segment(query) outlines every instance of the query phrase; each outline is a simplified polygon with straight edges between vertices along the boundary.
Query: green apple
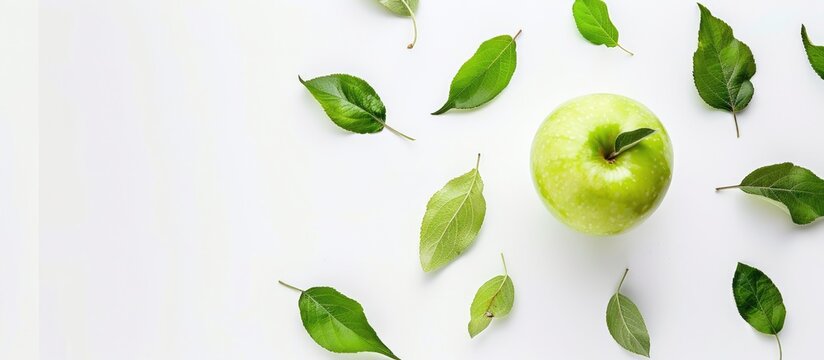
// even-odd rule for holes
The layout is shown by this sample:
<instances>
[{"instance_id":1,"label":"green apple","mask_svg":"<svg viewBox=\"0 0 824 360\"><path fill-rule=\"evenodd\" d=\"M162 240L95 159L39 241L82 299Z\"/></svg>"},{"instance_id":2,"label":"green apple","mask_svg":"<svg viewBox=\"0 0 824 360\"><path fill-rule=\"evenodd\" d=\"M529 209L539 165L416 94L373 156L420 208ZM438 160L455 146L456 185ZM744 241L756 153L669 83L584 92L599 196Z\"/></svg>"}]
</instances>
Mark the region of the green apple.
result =
<instances>
[{"instance_id":1,"label":"green apple","mask_svg":"<svg viewBox=\"0 0 824 360\"><path fill-rule=\"evenodd\" d=\"M551 212L563 223L580 232L596 235L609 235L621 233L640 223L652 213L662 200L671 182L673 155L671 142L664 127L656 116L642 104L627 97L610 94L592 94L568 101L551 113L538 129L533 142L531 154L531 169L536 189ZM612 156L618 134L648 127L656 131L616 157Z\"/></svg>"}]
</instances>

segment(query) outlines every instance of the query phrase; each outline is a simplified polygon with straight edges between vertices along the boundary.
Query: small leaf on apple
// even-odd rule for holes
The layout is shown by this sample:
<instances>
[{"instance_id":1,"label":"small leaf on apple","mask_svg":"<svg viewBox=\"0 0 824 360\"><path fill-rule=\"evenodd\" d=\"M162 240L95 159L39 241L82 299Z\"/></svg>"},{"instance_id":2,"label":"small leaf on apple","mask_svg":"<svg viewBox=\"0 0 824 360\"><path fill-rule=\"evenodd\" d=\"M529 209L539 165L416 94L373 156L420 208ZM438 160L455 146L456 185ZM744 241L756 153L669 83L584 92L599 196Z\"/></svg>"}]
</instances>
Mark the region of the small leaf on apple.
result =
<instances>
[{"instance_id":1,"label":"small leaf on apple","mask_svg":"<svg viewBox=\"0 0 824 360\"><path fill-rule=\"evenodd\" d=\"M782 330L786 315L786 310L781 293L769 277L759 270L755 268L739 262L735 272L732 285L734 297L738 311L742 318L756 330L765 334L774 335L778 344L780 357L783 356L778 333Z\"/></svg>"},{"instance_id":2,"label":"small leaf on apple","mask_svg":"<svg viewBox=\"0 0 824 360\"><path fill-rule=\"evenodd\" d=\"M418 0L378 0L379 3L395 14L401 16L406 16L411 17L413 28L413 39L411 43L407 45L407 49L412 49L416 44L418 32L415 15L415 11L418 4Z\"/></svg>"},{"instance_id":3,"label":"small leaf on apple","mask_svg":"<svg viewBox=\"0 0 824 360\"><path fill-rule=\"evenodd\" d=\"M330 119L338 126L349 131L362 134L375 133L379 132L385 128L400 136L409 140L416 140L399 132L386 124L386 108L377 93L366 81L350 75L342 74L333 74L305 81L299 76L299 80L320 104Z\"/></svg>"},{"instance_id":4,"label":"small leaf on apple","mask_svg":"<svg viewBox=\"0 0 824 360\"><path fill-rule=\"evenodd\" d=\"M627 350L640 355L650 357L650 338L645 323L641 314L636 305L627 297L620 293L621 288L629 270L626 269L615 293L611 298L608 304L606 318L608 329L610 333L617 343Z\"/></svg>"},{"instance_id":5,"label":"small leaf on apple","mask_svg":"<svg viewBox=\"0 0 824 360\"><path fill-rule=\"evenodd\" d=\"M715 190L720 190L738 188L746 193L761 196L781 203L786 206L794 223L802 225L811 223L824 214L824 181L809 170L791 163L783 163L759 168L748 175L737 185L720 187Z\"/></svg>"},{"instance_id":6,"label":"small leaf on apple","mask_svg":"<svg viewBox=\"0 0 824 360\"><path fill-rule=\"evenodd\" d=\"M486 329L493 319L505 316L511 311L514 301L514 286L508 272L503 254L501 254L501 259L503 263L504 275L496 276L485 283L478 289L470 308L470 321L468 325L469 335L473 338L485 329Z\"/></svg>"},{"instance_id":7,"label":"small leaf on apple","mask_svg":"<svg viewBox=\"0 0 824 360\"><path fill-rule=\"evenodd\" d=\"M803 24L802 27L801 33L802 37L802 41L810 63L813 68L818 75L824 80L824 46L819 46L812 44L808 36L806 28Z\"/></svg>"},{"instance_id":8,"label":"small leaf on apple","mask_svg":"<svg viewBox=\"0 0 824 360\"><path fill-rule=\"evenodd\" d=\"M732 112L736 128L736 135L740 136L736 112L740 112L748 105L754 94L754 87L750 80L756 74L756 65L750 48L745 44L734 37L732 28L723 21L713 16L707 8L699 3L701 15L698 40L698 47L693 56L693 74L696 87L701 98L711 107Z\"/></svg>"},{"instance_id":9,"label":"small leaf on apple","mask_svg":"<svg viewBox=\"0 0 824 360\"><path fill-rule=\"evenodd\" d=\"M433 195L427 205L420 232L420 262L423 270L427 272L438 269L452 261L473 243L479 232L485 216L486 205L483 193L483 183L478 168L480 157L479 153L476 167L465 174L451 180L440 190Z\"/></svg>"},{"instance_id":10,"label":"small leaf on apple","mask_svg":"<svg viewBox=\"0 0 824 360\"><path fill-rule=\"evenodd\" d=\"M440 115L452 109L469 109L478 107L492 100L507 87L515 71L517 59L516 52L516 40L522 31L518 31L515 36L503 35L495 37L482 43L474 55L461 67L451 83L448 99L440 109L432 113L432 115Z\"/></svg>"},{"instance_id":11,"label":"small leaf on apple","mask_svg":"<svg viewBox=\"0 0 824 360\"><path fill-rule=\"evenodd\" d=\"M301 293L298 302L302 323L312 339L320 346L332 352L341 353L375 352L393 359L400 360L380 339L368 322L361 305L356 301L329 287L315 287L303 290L283 282L278 282L282 285Z\"/></svg>"},{"instance_id":12,"label":"small leaf on apple","mask_svg":"<svg viewBox=\"0 0 824 360\"><path fill-rule=\"evenodd\" d=\"M614 160L622 153L633 147L649 136L656 132L654 129L646 128L640 128L635 130L621 133L616 137L613 152L608 157L609 160Z\"/></svg>"},{"instance_id":13,"label":"small leaf on apple","mask_svg":"<svg viewBox=\"0 0 824 360\"><path fill-rule=\"evenodd\" d=\"M573 5L573 15L577 28L584 38L596 45L604 45L611 48L618 47L630 55L634 55L631 51L627 50L618 43L619 32L610 19L607 6L603 0L576 0Z\"/></svg>"}]
</instances>

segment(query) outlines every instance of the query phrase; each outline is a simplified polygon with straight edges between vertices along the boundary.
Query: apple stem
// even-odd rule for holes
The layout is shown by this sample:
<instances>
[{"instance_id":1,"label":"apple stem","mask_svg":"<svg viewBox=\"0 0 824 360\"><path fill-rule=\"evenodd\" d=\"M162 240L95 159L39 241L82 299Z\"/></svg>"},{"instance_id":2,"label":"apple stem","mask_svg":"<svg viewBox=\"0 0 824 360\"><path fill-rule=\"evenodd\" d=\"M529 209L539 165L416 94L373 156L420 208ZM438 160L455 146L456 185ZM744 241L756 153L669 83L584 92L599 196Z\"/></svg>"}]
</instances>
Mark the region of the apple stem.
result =
<instances>
[{"instance_id":1,"label":"apple stem","mask_svg":"<svg viewBox=\"0 0 824 360\"><path fill-rule=\"evenodd\" d=\"M623 153L630 148L634 146L634 143L633 145L627 146L618 151L613 150L606 158L607 161L612 164L616 162L617 157Z\"/></svg>"},{"instance_id":2,"label":"apple stem","mask_svg":"<svg viewBox=\"0 0 824 360\"><path fill-rule=\"evenodd\" d=\"M298 291L302 293L305 291L301 289L286 283L282 281L278 280L278 283L288 288Z\"/></svg>"},{"instance_id":3,"label":"apple stem","mask_svg":"<svg viewBox=\"0 0 824 360\"><path fill-rule=\"evenodd\" d=\"M402 0L403 5L406 7L409 12L412 21L413 27L413 39L411 43L407 45L408 50L409 49L413 49L417 41L418 33L415 14L411 7L409 5L407 0Z\"/></svg>"},{"instance_id":4,"label":"apple stem","mask_svg":"<svg viewBox=\"0 0 824 360\"><path fill-rule=\"evenodd\" d=\"M634 53L628 50L619 44L616 44L618 47L627 53L631 56L634 56Z\"/></svg>"},{"instance_id":5,"label":"apple stem","mask_svg":"<svg viewBox=\"0 0 824 360\"><path fill-rule=\"evenodd\" d=\"M742 185L732 185L730 186L726 186L718 187L714 190L719 191L729 189L739 188Z\"/></svg>"},{"instance_id":6,"label":"apple stem","mask_svg":"<svg viewBox=\"0 0 824 360\"><path fill-rule=\"evenodd\" d=\"M630 269L626 268L624 273L623 275L616 291L616 293L620 293L620 290L622 286L624 281L627 276L629 270Z\"/></svg>"},{"instance_id":7,"label":"apple stem","mask_svg":"<svg viewBox=\"0 0 824 360\"><path fill-rule=\"evenodd\" d=\"M737 118L736 112L733 110L732 112L734 120L736 130L736 134L737 138L740 138L740 132L738 123Z\"/></svg>"},{"instance_id":8,"label":"apple stem","mask_svg":"<svg viewBox=\"0 0 824 360\"><path fill-rule=\"evenodd\" d=\"M513 36L513 41L514 41L519 37L522 32L522 29L519 29L517 33Z\"/></svg>"},{"instance_id":9,"label":"apple stem","mask_svg":"<svg viewBox=\"0 0 824 360\"><path fill-rule=\"evenodd\" d=\"M476 171L478 170L480 161L481 155L482 154L478 153L476 163L475 169Z\"/></svg>"}]
</instances>

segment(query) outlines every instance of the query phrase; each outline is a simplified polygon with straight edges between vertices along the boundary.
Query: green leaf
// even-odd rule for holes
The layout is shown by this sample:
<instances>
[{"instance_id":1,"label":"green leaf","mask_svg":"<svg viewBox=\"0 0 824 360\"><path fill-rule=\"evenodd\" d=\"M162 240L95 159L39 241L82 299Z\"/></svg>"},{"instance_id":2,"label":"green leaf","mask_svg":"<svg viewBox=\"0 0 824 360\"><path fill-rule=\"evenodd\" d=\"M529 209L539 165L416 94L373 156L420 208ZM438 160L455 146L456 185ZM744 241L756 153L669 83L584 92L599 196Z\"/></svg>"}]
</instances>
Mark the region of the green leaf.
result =
<instances>
[{"instance_id":1,"label":"green leaf","mask_svg":"<svg viewBox=\"0 0 824 360\"><path fill-rule=\"evenodd\" d=\"M765 275L762 271L742 263L738 263L733 280L733 293L739 313L745 321L758 331L766 334L775 335L781 331L785 322L786 311L781 294L770 278Z\"/></svg>"},{"instance_id":2,"label":"green leaf","mask_svg":"<svg viewBox=\"0 0 824 360\"><path fill-rule=\"evenodd\" d=\"M779 202L786 207L794 223L802 225L811 223L824 214L824 181L809 170L790 163L783 163L759 168L745 177L739 185L720 187L715 190L738 188L746 193L761 196Z\"/></svg>"},{"instance_id":3,"label":"green leaf","mask_svg":"<svg viewBox=\"0 0 824 360\"><path fill-rule=\"evenodd\" d=\"M427 272L437 269L447 264L459 256L476 238L483 222L486 210L486 204L483 195L483 184L476 162L476 167L465 174L451 180L430 198L421 226L420 237L420 260L423 271Z\"/></svg>"},{"instance_id":4,"label":"green leaf","mask_svg":"<svg viewBox=\"0 0 824 360\"><path fill-rule=\"evenodd\" d=\"M485 283L478 289L470 308L470 321L468 325L469 334L473 338L485 329L491 322L495 318L499 318L507 315L511 311L514 301L514 286L512 281L508 274L503 254L501 254L502 261L504 266L504 275L496 276Z\"/></svg>"},{"instance_id":5,"label":"green leaf","mask_svg":"<svg viewBox=\"0 0 824 360\"><path fill-rule=\"evenodd\" d=\"M617 29L609 18L608 8L604 1L600 0L576 0L573 5L573 15L577 28L584 38L596 45L604 45L611 48L617 46L629 54L634 56L634 54L621 46L618 42L619 35Z\"/></svg>"},{"instance_id":6,"label":"green leaf","mask_svg":"<svg viewBox=\"0 0 824 360\"><path fill-rule=\"evenodd\" d=\"M400 136L410 140L415 140L403 134L386 125L386 110L384 105L377 93L366 81L350 75L340 74L332 74L305 81L299 75L299 80L320 104L331 120L340 127L349 131L362 134L377 133L386 128Z\"/></svg>"},{"instance_id":7,"label":"green leaf","mask_svg":"<svg viewBox=\"0 0 824 360\"><path fill-rule=\"evenodd\" d=\"M451 109L470 109L483 105L497 96L509 83L514 73L516 66L516 40L522 31L520 31L513 37L506 35L498 36L484 42L470 59L461 67L451 83L448 100L439 110L435 111L432 115L440 115Z\"/></svg>"},{"instance_id":8,"label":"green leaf","mask_svg":"<svg viewBox=\"0 0 824 360\"><path fill-rule=\"evenodd\" d=\"M282 285L301 292L298 303L303 324L310 336L318 345L332 352L341 353L375 352L396 360L400 360L379 338L373 328L369 325L361 305L356 301L329 287L314 287L304 291L280 281Z\"/></svg>"},{"instance_id":9,"label":"green leaf","mask_svg":"<svg viewBox=\"0 0 824 360\"><path fill-rule=\"evenodd\" d=\"M418 4L418 0L378 0L379 3L395 14L401 16L407 16L411 17L413 28L413 41L407 45L407 49L412 49L416 43L418 30L417 29L415 14Z\"/></svg>"},{"instance_id":10,"label":"green leaf","mask_svg":"<svg viewBox=\"0 0 824 360\"><path fill-rule=\"evenodd\" d=\"M635 130L621 133L616 137L613 151L607 159L613 160L622 153L640 143L644 139L656 132L654 129L646 128L640 128Z\"/></svg>"},{"instance_id":11,"label":"green leaf","mask_svg":"<svg viewBox=\"0 0 824 360\"><path fill-rule=\"evenodd\" d=\"M628 268L624 274L618 287L618 289L609 301L606 314L606 319L608 330L617 343L627 350L634 353L648 357L650 353L650 340L648 332L642 316L636 305L627 297L619 292L628 272Z\"/></svg>"},{"instance_id":12,"label":"green leaf","mask_svg":"<svg viewBox=\"0 0 824 360\"><path fill-rule=\"evenodd\" d=\"M732 28L721 20L713 16L707 8L698 3L701 13L701 17L698 40L698 47L693 57L693 75L695 84L701 98L711 107L732 112L736 127L737 136L740 135L736 114L744 109L750 101L754 93L753 85L750 80L756 74L756 65L750 48L745 44L734 38Z\"/></svg>"},{"instance_id":13,"label":"green leaf","mask_svg":"<svg viewBox=\"0 0 824 360\"><path fill-rule=\"evenodd\" d=\"M817 46L812 44L807 34L806 28L802 24L801 36L802 34L802 41L806 51L809 60L813 68L818 75L824 80L824 46Z\"/></svg>"},{"instance_id":14,"label":"green leaf","mask_svg":"<svg viewBox=\"0 0 824 360\"><path fill-rule=\"evenodd\" d=\"M778 289L771 280L761 271L755 268L739 262L735 272L732 285L734 297L738 311L742 318L758 331L770 335L774 335L778 345L779 358L783 358L783 352L778 334L782 330L786 315L786 309L783 303L783 299Z\"/></svg>"}]
</instances>

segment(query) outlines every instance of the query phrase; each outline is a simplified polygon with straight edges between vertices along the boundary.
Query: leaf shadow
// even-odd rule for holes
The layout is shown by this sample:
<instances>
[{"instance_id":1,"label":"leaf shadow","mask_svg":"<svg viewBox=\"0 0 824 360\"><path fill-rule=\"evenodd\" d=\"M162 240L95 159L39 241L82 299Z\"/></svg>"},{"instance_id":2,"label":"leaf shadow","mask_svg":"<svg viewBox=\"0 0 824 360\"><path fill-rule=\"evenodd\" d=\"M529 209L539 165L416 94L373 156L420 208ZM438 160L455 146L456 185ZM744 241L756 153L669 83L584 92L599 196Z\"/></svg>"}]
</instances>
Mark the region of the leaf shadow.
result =
<instances>
[{"instance_id":1,"label":"leaf shadow","mask_svg":"<svg viewBox=\"0 0 824 360\"><path fill-rule=\"evenodd\" d=\"M487 328L473 338L469 337L468 333L464 334L474 343L479 343L483 344L494 340L484 340L487 338L496 338L495 332L507 332L511 330L505 330L512 325L510 319L517 306L513 306L512 312L508 315L504 317L498 318L494 318Z\"/></svg>"},{"instance_id":2,"label":"leaf shadow","mask_svg":"<svg viewBox=\"0 0 824 360\"><path fill-rule=\"evenodd\" d=\"M387 9L376 0L363 0L362 3L369 3L369 5L364 7L366 7L370 8L369 12L370 11L376 14L380 13L381 14L387 17L395 17L393 13Z\"/></svg>"},{"instance_id":3,"label":"leaf shadow","mask_svg":"<svg viewBox=\"0 0 824 360\"><path fill-rule=\"evenodd\" d=\"M303 109L307 109L307 116L304 118L296 118L295 121L302 122L308 121L319 122L318 124L314 124L311 126L317 126L317 131L321 131L327 134L334 135L359 135L347 131L336 124L332 121L320 105L305 88L304 89L301 85L302 93L297 101L300 101ZM327 124L320 124L324 122Z\"/></svg>"},{"instance_id":4,"label":"leaf shadow","mask_svg":"<svg viewBox=\"0 0 824 360\"><path fill-rule=\"evenodd\" d=\"M461 252L451 261L440 268L429 272L424 272L424 282L429 283L433 282L439 275L443 271L456 263L469 252L477 246L475 245L478 241L482 241L482 237L484 233L484 226L482 225L476 237L472 243L465 249Z\"/></svg>"},{"instance_id":5,"label":"leaf shadow","mask_svg":"<svg viewBox=\"0 0 824 360\"><path fill-rule=\"evenodd\" d=\"M439 277L441 273L450 267L455 265L455 263L460 261L460 259L466 255L474 246L479 239L476 238L470 246L462 252L454 259L450 262L437 269L428 272L424 272L424 276L423 278L425 283L429 284L435 281L435 279ZM480 237L480 233L478 236Z\"/></svg>"},{"instance_id":6,"label":"leaf shadow","mask_svg":"<svg viewBox=\"0 0 824 360\"><path fill-rule=\"evenodd\" d=\"M483 105L473 108L464 109L458 108L453 108L442 114L438 115L434 115L430 114L431 116L442 117L449 117L449 115L456 116L469 116L480 109Z\"/></svg>"},{"instance_id":7,"label":"leaf shadow","mask_svg":"<svg viewBox=\"0 0 824 360\"><path fill-rule=\"evenodd\" d=\"M492 99L484 103L474 107L470 108L452 108L442 114L438 115L428 114L437 118L453 116L456 117L461 117L476 116L476 112L480 111L484 111L485 108L492 107L496 106L496 99L503 96L505 89L501 93L497 95Z\"/></svg>"},{"instance_id":8,"label":"leaf shadow","mask_svg":"<svg viewBox=\"0 0 824 360\"><path fill-rule=\"evenodd\" d=\"M824 222L824 217L821 217L809 224L803 225L794 223L786 206L775 201L768 199L748 194L740 194L744 195L742 199L736 202L742 212L752 213L749 215L758 217L758 222L778 223L782 230L786 232L790 232L809 231L809 229L821 227L820 223Z\"/></svg>"}]
</instances>

